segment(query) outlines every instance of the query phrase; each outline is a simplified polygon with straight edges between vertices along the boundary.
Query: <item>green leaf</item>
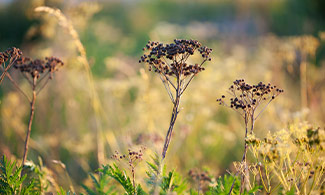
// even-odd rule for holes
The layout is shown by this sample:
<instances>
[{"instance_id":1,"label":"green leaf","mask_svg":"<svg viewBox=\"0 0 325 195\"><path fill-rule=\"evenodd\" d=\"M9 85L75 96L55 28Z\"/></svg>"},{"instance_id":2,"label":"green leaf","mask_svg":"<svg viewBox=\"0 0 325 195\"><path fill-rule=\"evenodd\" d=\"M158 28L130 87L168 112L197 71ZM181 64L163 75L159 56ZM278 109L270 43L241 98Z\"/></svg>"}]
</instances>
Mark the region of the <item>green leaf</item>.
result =
<instances>
[{"instance_id":1,"label":"green leaf","mask_svg":"<svg viewBox=\"0 0 325 195\"><path fill-rule=\"evenodd\" d=\"M76 195L76 193L68 191L67 192L61 187L60 186L60 191L56 193L59 195Z\"/></svg>"},{"instance_id":2,"label":"green leaf","mask_svg":"<svg viewBox=\"0 0 325 195\"><path fill-rule=\"evenodd\" d=\"M158 173L159 171L159 170L158 166L152 163L148 162L146 162L151 170L153 172Z\"/></svg>"},{"instance_id":3,"label":"green leaf","mask_svg":"<svg viewBox=\"0 0 325 195\"><path fill-rule=\"evenodd\" d=\"M135 190L132 183L130 178L126 175L125 171L120 170L116 164L113 164L113 166L108 165L104 167L101 171L105 174L109 175L111 177L119 183L120 183L126 192L127 194L132 195L135 193Z\"/></svg>"},{"instance_id":4,"label":"green leaf","mask_svg":"<svg viewBox=\"0 0 325 195\"><path fill-rule=\"evenodd\" d=\"M81 184L81 185L85 191L86 191L88 195L96 195L97 193L88 187L83 184Z\"/></svg>"},{"instance_id":5,"label":"green leaf","mask_svg":"<svg viewBox=\"0 0 325 195\"><path fill-rule=\"evenodd\" d=\"M98 182L95 176L91 173L89 174L92 180L94 185L95 185L96 188L100 188L101 186Z\"/></svg>"},{"instance_id":6,"label":"green leaf","mask_svg":"<svg viewBox=\"0 0 325 195\"><path fill-rule=\"evenodd\" d=\"M183 194L183 193L186 189L187 188L187 184L185 180L183 179L182 178L179 173L175 172L175 170L174 170L170 172L169 171L168 176L163 176L162 180L161 185L160 185L163 191L163 192L167 193L171 192L175 192L178 194Z\"/></svg>"},{"instance_id":7,"label":"green leaf","mask_svg":"<svg viewBox=\"0 0 325 195\"><path fill-rule=\"evenodd\" d=\"M136 194L139 195L147 195L147 194L142 188L139 184L137 187Z\"/></svg>"},{"instance_id":8,"label":"green leaf","mask_svg":"<svg viewBox=\"0 0 325 195\"><path fill-rule=\"evenodd\" d=\"M224 175L224 177L219 177L217 181L217 185L214 187L210 188L210 191L206 194L209 195L228 195L230 191L232 184L233 186L233 182L234 182L234 186L232 192L232 194L239 194L240 190L240 182L238 178L239 177L236 177ZM234 181L235 180L235 183Z\"/></svg>"}]
</instances>

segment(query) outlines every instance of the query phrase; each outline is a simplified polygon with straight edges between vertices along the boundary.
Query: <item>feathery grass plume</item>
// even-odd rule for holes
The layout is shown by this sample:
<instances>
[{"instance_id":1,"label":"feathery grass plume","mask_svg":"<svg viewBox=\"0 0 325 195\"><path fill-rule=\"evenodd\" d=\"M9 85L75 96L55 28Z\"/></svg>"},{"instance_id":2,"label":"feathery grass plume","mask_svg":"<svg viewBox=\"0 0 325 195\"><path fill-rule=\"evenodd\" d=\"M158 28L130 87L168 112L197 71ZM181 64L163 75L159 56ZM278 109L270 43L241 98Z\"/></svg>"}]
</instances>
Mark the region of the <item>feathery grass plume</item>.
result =
<instances>
[{"instance_id":1,"label":"feathery grass plume","mask_svg":"<svg viewBox=\"0 0 325 195\"><path fill-rule=\"evenodd\" d=\"M88 59L87 60L86 50L81 41L78 33L69 19L58 9L45 6L41 6L36 8L35 7L35 12L44 12L53 15L58 20L60 25L65 29L66 29L72 38L77 49L80 54L80 58L79 58L81 62L84 66L85 71L89 85L90 92L91 104L94 110L95 115L97 138L97 159L99 165L104 164L105 159L104 150L104 144L102 138L102 131L103 133L102 127L100 123L100 118L104 118L105 114L101 106L101 103L96 90L93 77ZM111 142L107 140L111 148L115 148L119 147L114 143L118 143L116 142L115 135L109 130L110 136L114 141Z\"/></svg>"},{"instance_id":2,"label":"feathery grass plume","mask_svg":"<svg viewBox=\"0 0 325 195\"><path fill-rule=\"evenodd\" d=\"M12 79L8 73L7 74L8 78L13 82L15 86L17 86L21 93L23 93L30 103L30 114L26 136L25 143L24 152L22 162L22 167L26 161L28 150L28 146L31 130L32 123L34 116L36 98L39 93L47 84L50 79L52 79L53 74L62 66L64 65L62 61L58 58L54 57L47 57L43 60L37 59L33 60L27 57L22 56L18 59L17 59L13 65L14 68L17 69L28 82L30 84L32 92L32 97L19 88L18 84Z\"/></svg>"},{"instance_id":3,"label":"feathery grass plume","mask_svg":"<svg viewBox=\"0 0 325 195\"><path fill-rule=\"evenodd\" d=\"M2 52L0 52L0 69L2 73L1 72L0 81L0 86L8 71L15 62L22 54L22 53L19 48L11 47L13 48L8 48L6 51Z\"/></svg>"},{"instance_id":4,"label":"feathery grass plume","mask_svg":"<svg viewBox=\"0 0 325 195\"><path fill-rule=\"evenodd\" d=\"M260 82L255 85L251 85L245 82L244 79L238 79L233 82L229 89L230 98L229 99L229 103L227 103L225 94L216 101L221 105L229 107L239 113L244 120L245 126L245 139L244 152L241 163L242 163L243 167L241 185L241 193L243 192L244 186L248 192L249 189L249 177L246 157L247 153L248 146L247 142L248 132L249 125L250 127L250 134L253 134L254 125L256 120L271 102L280 94L284 92L282 89L277 88L277 86ZM238 169L236 175L237 175L239 171Z\"/></svg>"},{"instance_id":5,"label":"feathery grass plume","mask_svg":"<svg viewBox=\"0 0 325 195\"><path fill-rule=\"evenodd\" d=\"M143 48L144 51L148 51L147 54L144 54L139 61L139 63L144 62L149 64L149 71L153 71L158 74L163 83L172 102L173 106L172 114L171 118L162 153L162 160L165 158L168 147L171 140L173 128L175 124L177 117L178 113L180 112L179 107L181 97L187 88L190 83L197 74L204 70L203 64L207 61L211 61L210 54L213 50L200 44L198 41L194 40L174 39L174 43L168 44L164 44L162 43L149 41L145 48ZM197 50L201 54L202 60L200 63L192 64L188 64L187 62L190 56L194 55Z\"/></svg>"}]
</instances>

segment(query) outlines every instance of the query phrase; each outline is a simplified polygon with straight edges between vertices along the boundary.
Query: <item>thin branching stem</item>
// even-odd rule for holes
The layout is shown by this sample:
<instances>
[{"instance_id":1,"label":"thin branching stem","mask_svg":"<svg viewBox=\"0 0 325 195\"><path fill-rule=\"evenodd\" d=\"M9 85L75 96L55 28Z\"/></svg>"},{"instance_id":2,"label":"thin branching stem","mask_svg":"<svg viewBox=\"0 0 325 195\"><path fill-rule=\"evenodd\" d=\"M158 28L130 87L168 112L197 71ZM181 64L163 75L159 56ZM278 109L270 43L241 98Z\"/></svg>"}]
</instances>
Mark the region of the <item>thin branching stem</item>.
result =
<instances>
[{"instance_id":1,"label":"thin branching stem","mask_svg":"<svg viewBox=\"0 0 325 195\"><path fill-rule=\"evenodd\" d=\"M43 82L42 86L38 88L36 94L38 95L40 92L47 84L50 79L50 77L46 77L48 78Z\"/></svg>"},{"instance_id":2,"label":"thin branching stem","mask_svg":"<svg viewBox=\"0 0 325 195\"><path fill-rule=\"evenodd\" d=\"M260 115L272 101L272 99L269 100L269 101L259 113L259 115L258 113L254 120L256 120Z\"/></svg>"},{"instance_id":3,"label":"thin branching stem","mask_svg":"<svg viewBox=\"0 0 325 195\"><path fill-rule=\"evenodd\" d=\"M7 74L6 72L6 75L11 82L18 91L30 102L31 102L31 99L30 98L19 86L13 79L8 72Z\"/></svg>"},{"instance_id":4,"label":"thin branching stem","mask_svg":"<svg viewBox=\"0 0 325 195\"><path fill-rule=\"evenodd\" d=\"M165 140L165 141L162 154L162 161L165 158L168 147L171 139L172 133L177 117L178 113L179 113L179 109L180 97L181 97L179 91L179 84L176 93L176 98L173 107L172 114L169 127L167 133Z\"/></svg>"},{"instance_id":5,"label":"thin branching stem","mask_svg":"<svg viewBox=\"0 0 325 195\"><path fill-rule=\"evenodd\" d=\"M18 57L16 55L14 58L10 58L10 61L8 65L3 69L2 65L1 67L3 71L0 78L0 86L2 82L6 75L8 71L15 62L16 61Z\"/></svg>"},{"instance_id":6,"label":"thin branching stem","mask_svg":"<svg viewBox=\"0 0 325 195\"><path fill-rule=\"evenodd\" d=\"M33 84L32 101L30 103L30 115L29 119L27 132L25 141L24 152L22 162L22 166L24 166L24 164L27 158L28 149L28 145L30 137L31 129L34 116L35 105L36 97L36 90L35 90L37 78L35 76L33 80Z\"/></svg>"},{"instance_id":7,"label":"thin branching stem","mask_svg":"<svg viewBox=\"0 0 325 195\"><path fill-rule=\"evenodd\" d=\"M188 86L191 81L192 81L195 76L196 75L192 75L189 80L185 85L185 87L183 87L180 93L180 95L182 95Z\"/></svg>"},{"instance_id":8,"label":"thin branching stem","mask_svg":"<svg viewBox=\"0 0 325 195\"><path fill-rule=\"evenodd\" d=\"M9 73L10 72L5 72L5 75L11 82L18 91L30 102L31 100L28 96L19 86L13 79ZM0 66L0 69L3 70L3 67Z\"/></svg>"}]
</instances>

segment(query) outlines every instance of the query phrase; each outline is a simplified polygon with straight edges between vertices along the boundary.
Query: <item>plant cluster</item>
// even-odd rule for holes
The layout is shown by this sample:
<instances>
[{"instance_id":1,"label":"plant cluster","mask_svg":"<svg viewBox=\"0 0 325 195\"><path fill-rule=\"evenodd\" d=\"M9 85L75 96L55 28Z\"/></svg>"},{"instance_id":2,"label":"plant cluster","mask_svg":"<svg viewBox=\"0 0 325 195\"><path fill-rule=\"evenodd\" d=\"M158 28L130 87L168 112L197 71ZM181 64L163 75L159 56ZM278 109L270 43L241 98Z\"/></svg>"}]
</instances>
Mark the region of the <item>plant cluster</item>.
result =
<instances>
[{"instance_id":1,"label":"plant cluster","mask_svg":"<svg viewBox=\"0 0 325 195\"><path fill-rule=\"evenodd\" d=\"M302 194L312 194L320 191L325 181L325 166L324 159L325 153L324 149L325 141L325 130L322 128L315 128L305 123L300 123L296 124L292 124L286 129L281 130L272 135L270 133L265 139L260 139L252 136L247 139L247 143L251 146L251 151L257 164L260 164L255 171L250 171L254 178L258 177L265 191L270 194L276 191L281 191L282 193L295 192Z\"/></svg>"},{"instance_id":2,"label":"plant cluster","mask_svg":"<svg viewBox=\"0 0 325 195\"><path fill-rule=\"evenodd\" d=\"M161 156L156 154L151 161L147 161L145 184L140 181L136 181L136 171L138 166L144 159L144 147L138 150L129 150L124 154L116 151L111 157L117 162L112 165L104 165L95 172L89 174L93 186L81 185L87 194L118 194L141 195L152 194L156 195L179 194L205 194L209 195L220 194L254 194L258 192L265 192L269 194L274 192L283 193L291 193L310 194L322 192L325 180L324 148L325 144L325 132L323 128L314 128L306 124L293 125L288 128L269 135L264 139L256 138L253 132L255 122L271 102L285 91L274 85L261 82L254 85L247 84L244 79L235 80L229 89L229 96L223 95L216 101L221 105L226 106L238 112L244 120L245 128L245 141L243 159L239 162L235 162L236 173L217 178L204 171L193 169L189 171L188 178L183 178L175 170L167 171L167 167L164 162L177 116L180 111L179 107L181 97L195 76L206 68L202 67L207 61L211 61L210 55L212 50L195 40L175 39L173 43L167 44L149 41L144 49L145 53L138 62L149 64L149 70L159 75L173 104L172 114ZM38 166L26 162L30 136L34 115L36 96L47 84L52 78L55 72L59 70L64 64L58 57L47 57L43 60L24 57L21 51L16 48L10 48L4 52L0 52L1 77L0 84L5 77L27 98L30 104L30 113L26 135L24 153L21 166L17 166L15 161L11 162L4 155L0 163L0 194L38 194L45 193L51 183L45 177L46 173L42 164ZM19 72L31 86L32 97L23 91L11 76L9 72L10 67ZM57 187L57 194L75 194L73 187L67 193L63 188ZM199 62L193 64L190 57L199 54ZM247 159L247 153L250 148L253 158L251 164ZM120 164L126 164L129 170L121 168ZM115 184L120 184L120 188Z\"/></svg>"}]
</instances>

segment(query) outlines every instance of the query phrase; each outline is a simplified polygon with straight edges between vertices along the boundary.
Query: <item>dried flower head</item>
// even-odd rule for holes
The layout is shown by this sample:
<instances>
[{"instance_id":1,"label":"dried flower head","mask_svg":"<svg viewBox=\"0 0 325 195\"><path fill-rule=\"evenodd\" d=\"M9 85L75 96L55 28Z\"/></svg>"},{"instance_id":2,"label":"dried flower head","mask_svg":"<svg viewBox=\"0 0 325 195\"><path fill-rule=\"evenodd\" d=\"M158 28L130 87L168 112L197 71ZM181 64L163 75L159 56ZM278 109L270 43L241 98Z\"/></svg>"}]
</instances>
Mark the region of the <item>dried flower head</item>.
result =
<instances>
[{"instance_id":1,"label":"dried flower head","mask_svg":"<svg viewBox=\"0 0 325 195\"><path fill-rule=\"evenodd\" d=\"M64 64L59 58L53 57L46 57L44 61L39 59L33 60L27 57L20 57L15 63L13 67L17 69L29 78L30 76L34 81L34 78L39 79L48 75L49 75L50 80L52 78L52 74L59 69L59 67L63 66Z\"/></svg>"},{"instance_id":2,"label":"dried flower head","mask_svg":"<svg viewBox=\"0 0 325 195\"><path fill-rule=\"evenodd\" d=\"M13 48L8 48L6 51L2 52L0 52L0 65L1 65L5 62L9 60L12 61L15 59L19 58L22 54L22 53L19 48L11 47Z\"/></svg>"},{"instance_id":3,"label":"dried flower head","mask_svg":"<svg viewBox=\"0 0 325 195\"><path fill-rule=\"evenodd\" d=\"M127 162L129 167L130 167L132 172L132 168L134 168L137 164L143 160L143 152L147 149L144 147L140 147L142 148L137 151L133 151L135 150L128 149L128 152L125 154L120 154L117 150L111 157L111 158L117 161L121 161L123 160Z\"/></svg>"},{"instance_id":4,"label":"dried flower head","mask_svg":"<svg viewBox=\"0 0 325 195\"><path fill-rule=\"evenodd\" d=\"M164 44L157 42L153 42L149 41L144 50L150 50L149 54L144 54L138 62L147 62L149 65L149 70L154 70L155 72L165 74L165 75L178 77L182 75L186 77L198 73L205 69L202 66L203 63L208 60L211 61L211 58L209 56L212 51L212 49L202 46L199 42L195 40L191 40L175 39L174 43L168 44ZM198 50L202 56L203 60L200 64L187 64L186 61L188 60L189 56L194 55L195 50ZM172 62L168 63L167 59Z\"/></svg>"},{"instance_id":5,"label":"dried flower head","mask_svg":"<svg viewBox=\"0 0 325 195\"><path fill-rule=\"evenodd\" d=\"M229 104L226 103L226 96L224 95L216 101L221 105L227 106L235 110L240 113L243 118L247 119L246 123L249 121L254 122L267 106L272 101L280 94L284 92L284 90L277 88L277 86L260 82L255 85L251 85L245 82L244 79L235 80L229 89L229 93L231 97L229 99ZM263 107L262 108L259 113L255 116L256 112L259 107Z\"/></svg>"},{"instance_id":6,"label":"dried flower head","mask_svg":"<svg viewBox=\"0 0 325 195\"><path fill-rule=\"evenodd\" d=\"M12 47L13 48L8 48L6 51L2 52L0 52L0 69L2 73L1 72L0 83L1 84L6 74L10 67L14 64L16 60L22 56L22 52L18 48Z\"/></svg>"}]
</instances>

